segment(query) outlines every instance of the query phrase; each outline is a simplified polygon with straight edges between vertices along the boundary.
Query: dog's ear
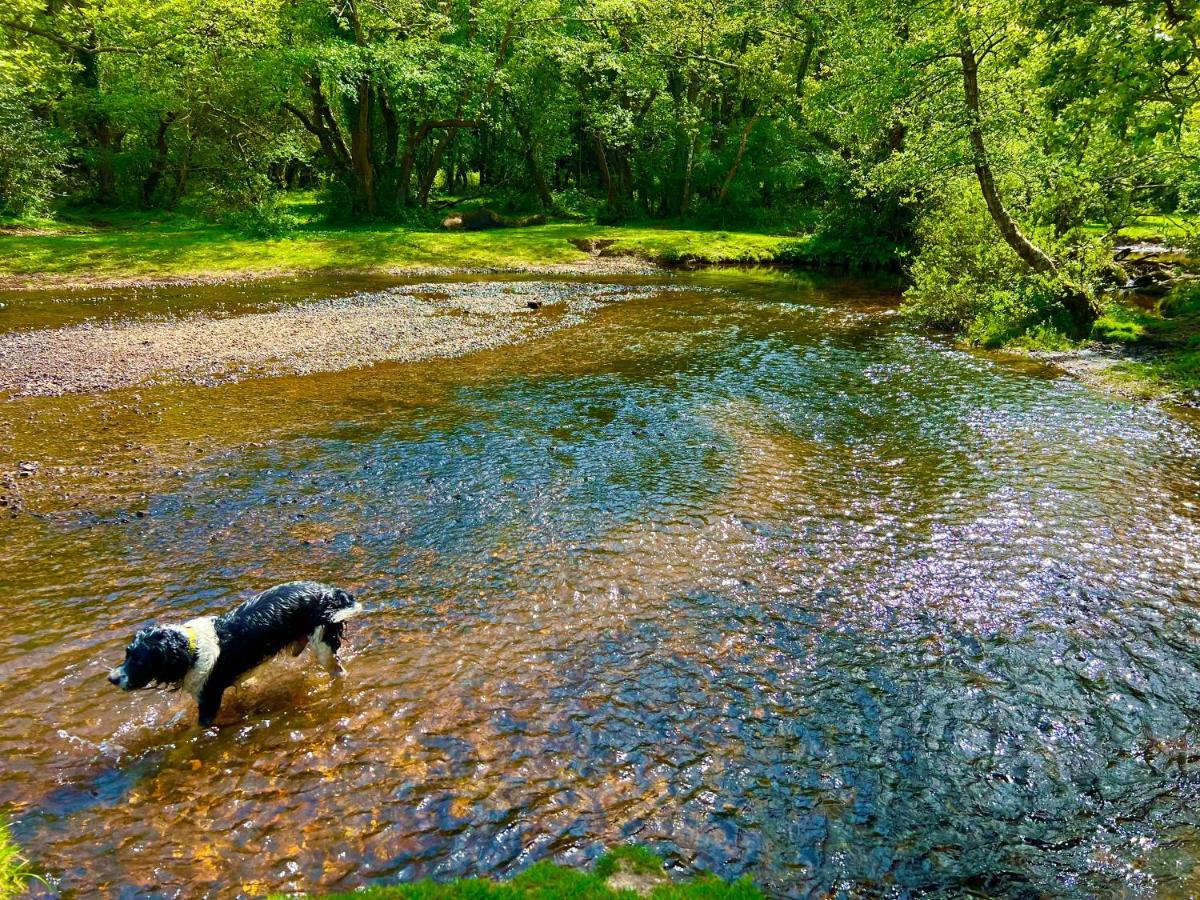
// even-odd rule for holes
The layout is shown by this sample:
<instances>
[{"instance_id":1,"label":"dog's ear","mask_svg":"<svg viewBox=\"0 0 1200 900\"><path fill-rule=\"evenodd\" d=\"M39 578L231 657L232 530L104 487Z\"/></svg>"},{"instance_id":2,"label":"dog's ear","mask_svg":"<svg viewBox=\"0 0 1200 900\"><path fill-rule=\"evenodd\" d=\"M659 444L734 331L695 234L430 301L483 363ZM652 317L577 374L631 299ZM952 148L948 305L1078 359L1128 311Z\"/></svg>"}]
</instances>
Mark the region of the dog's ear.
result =
<instances>
[{"instance_id":1,"label":"dog's ear","mask_svg":"<svg viewBox=\"0 0 1200 900\"><path fill-rule=\"evenodd\" d=\"M153 626L144 630L141 642L155 681L161 683L175 683L183 678L191 664L191 660L186 637L176 629L160 626Z\"/></svg>"}]
</instances>

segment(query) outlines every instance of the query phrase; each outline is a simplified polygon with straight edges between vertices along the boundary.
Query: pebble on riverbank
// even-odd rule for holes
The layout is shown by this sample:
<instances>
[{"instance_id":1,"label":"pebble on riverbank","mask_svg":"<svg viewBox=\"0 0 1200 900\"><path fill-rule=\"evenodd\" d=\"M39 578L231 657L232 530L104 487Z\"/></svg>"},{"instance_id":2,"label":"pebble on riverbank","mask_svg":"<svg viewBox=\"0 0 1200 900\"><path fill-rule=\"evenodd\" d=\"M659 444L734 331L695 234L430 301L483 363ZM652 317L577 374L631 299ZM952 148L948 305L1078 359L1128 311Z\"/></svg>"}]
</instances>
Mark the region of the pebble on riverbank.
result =
<instances>
[{"instance_id":1,"label":"pebble on riverbank","mask_svg":"<svg viewBox=\"0 0 1200 900\"><path fill-rule=\"evenodd\" d=\"M146 383L170 381L207 385L244 378L350 369L385 360L413 361L434 357L448 357L518 342L546 329L571 325L600 302L645 293L651 289L614 285L526 281L417 284L227 318L203 316L83 324L59 329L12 332L0 335L0 392L22 396L101 392Z\"/></svg>"}]
</instances>

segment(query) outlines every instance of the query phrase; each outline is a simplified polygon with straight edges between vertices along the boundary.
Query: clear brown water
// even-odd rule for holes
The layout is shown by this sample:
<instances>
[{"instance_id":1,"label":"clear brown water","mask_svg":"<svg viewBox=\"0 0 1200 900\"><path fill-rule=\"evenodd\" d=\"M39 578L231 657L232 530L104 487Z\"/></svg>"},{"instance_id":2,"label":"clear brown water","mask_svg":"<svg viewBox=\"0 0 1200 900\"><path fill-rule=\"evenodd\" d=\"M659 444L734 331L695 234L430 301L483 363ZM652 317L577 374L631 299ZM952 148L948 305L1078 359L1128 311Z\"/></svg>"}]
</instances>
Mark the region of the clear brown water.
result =
<instances>
[{"instance_id":1,"label":"clear brown water","mask_svg":"<svg viewBox=\"0 0 1200 900\"><path fill-rule=\"evenodd\" d=\"M631 840L659 849L677 869L751 875L772 894L795 896L1186 896L1200 889L1200 431L1169 410L1117 400L1033 366L965 353L899 322L886 293L858 283L708 278L703 289L630 300L535 342L455 360L203 388L163 387L88 398L32 399L4 403L0 462L40 461L26 504L45 513L0 520L0 582L10 610L0 634L0 797L18 839L65 895L190 896L337 888L430 876L509 875L540 858L583 865L606 845ZM318 576L356 589L374 611L350 633L349 678L334 686L313 665L277 660L229 701L218 732L194 730L191 701L176 694L114 692L102 675L139 624L216 612L273 582ZM8 303L0 327L31 327L128 309L128 297ZM231 311L282 301L269 286L224 287ZM302 295L346 288L313 281Z\"/></svg>"}]
</instances>

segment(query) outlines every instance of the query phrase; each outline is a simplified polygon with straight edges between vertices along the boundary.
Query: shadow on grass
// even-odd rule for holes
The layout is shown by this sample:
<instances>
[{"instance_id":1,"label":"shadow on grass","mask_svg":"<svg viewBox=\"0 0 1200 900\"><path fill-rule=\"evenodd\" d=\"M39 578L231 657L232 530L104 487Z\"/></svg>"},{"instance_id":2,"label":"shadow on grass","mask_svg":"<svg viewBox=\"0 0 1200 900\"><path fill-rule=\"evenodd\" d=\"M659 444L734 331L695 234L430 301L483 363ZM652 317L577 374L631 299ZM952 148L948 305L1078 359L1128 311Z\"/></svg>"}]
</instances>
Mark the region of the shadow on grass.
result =
<instances>
[{"instance_id":1,"label":"shadow on grass","mask_svg":"<svg viewBox=\"0 0 1200 900\"><path fill-rule=\"evenodd\" d=\"M1196 396L1200 395L1200 282L1193 281L1179 285L1152 307L1141 306L1127 301L1113 301L1093 326L1091 337L1094 341L1123 349L1129 357L1116 372L1117 376L1144 382L1151 388Z\"/></svg>"},{"instance_id":2,"label":"shadow on grass","mask_svg":"<svg viewBox=\"0 0 1200 900\"><path fill-rule=\"evenodd\" d=\"M91 216L80 214L56 226L3 235L0 274L23 276L134 277L305 271L325 269L375 269L423 266L509 269L586 261L587 256L570 241L596 238L614 241L613 250L658 259L693 259L699 263L769 262L775 259L788 238L773 234L694 229L670 224L605 226L576 222L474 232L375 223L341 226L313 223L293 228L279 236L258 238L180 214L150 215L125 212Z\"/></svg>"}]
</instances>

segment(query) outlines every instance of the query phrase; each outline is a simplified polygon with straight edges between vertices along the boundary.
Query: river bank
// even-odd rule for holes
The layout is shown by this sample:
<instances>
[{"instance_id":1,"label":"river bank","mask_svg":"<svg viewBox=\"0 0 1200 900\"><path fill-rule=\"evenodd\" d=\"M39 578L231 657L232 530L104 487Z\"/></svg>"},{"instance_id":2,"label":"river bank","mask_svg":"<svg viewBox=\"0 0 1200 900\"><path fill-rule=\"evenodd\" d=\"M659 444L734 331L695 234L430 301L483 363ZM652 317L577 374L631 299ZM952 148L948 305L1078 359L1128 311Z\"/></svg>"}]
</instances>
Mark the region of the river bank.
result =
<instances>
[{"instance_id":1,"label":"river bank","mask_svg":"<svg viewBox=\"0 0 1200 900\"><path fill-rule=\"evenodd\" d=\"M455 273L626 274L680 264L700 265L774 263L797 237L777 233L569 222L471 232L381 224L346 227L315 225L300 227L277 237L254 237L219 225L170 214L155 218L126 215L66 223L48 222L0 231L0 290L53 289L162 284L196 284L316 272L366 272L418 276Z\"/></svg>"},{"instance_id":2,"label":"river bank","mask_svg":"<svg viewBox=\"0 0 1200 900\"><path fill-rule=\"evenodd\" d=\"M789 234L638 225L607 226L589 222L564 222L472 232L382 224L348 227L307 224L278 237L257 237L181 214L108 213L98 217L0 228L0 306L21 304L26 291L75 292L197 287L315 275L327 278L438 278L467 275L520 274L554 278L659 275L678 267L761 267L746 277L772 277L760 269L790 265L808 238ZM0 348L20 357L0 384L0 392L66 393L134 384L168 368L199 384L249 371L310 371L272 363L276 351L306 350L308 340L280 340L274 319L252 351L226 353L222 341L213 345L226 360L219 364L178 354L165 367L162 358L180 339L201 333L218 338L222 328L196 330L197 322L125 330L111 325L63 335L67 340L55 348L31 337ZM1088 383L1124 396L1200 405L1200 318L1189 305L1181 315L1163 316L1157 307L1111 301L1089 337L1080 341L1019 336L1000 349L1029 353ZM388 359L424 358L428 353L413 347L411 328L405 341L383 334L372 351L334 354L341 362L319 363L315 371ZM509 342L521 328L506 314L506 324L487 339L460 321L451 331L452 354ZM72 371L60 378L53 370L58 362L77 369L78 351L94 362L90 374ZM378 336L379 317L358 315L358 326ZM320 325L316 318L288 325L297 335ZM1127 237L1146 242L1149 225L1132 225ZM362 349L364 334L353 333L347 346Z\"/></svg>"},{"instance_id":3,"label":"river bank","mask_svg":"<svg viewBox=\"0 0 1200 900\"><path fill-rule=\"evenodd\" d=\"M100 392L143 384L184 383L206 386L253 377L311 374L356 368L382 361L413 362L434 357L451 357L520 342L539 333L577 323L600 304L645 294L649 289L630 286L546 281L470 281L449 283L416 283L297 304L283 304L267 311L219 317L208 311L182 316L83 322L56 329L25 329L0 333L0 395L41 396Z\"/></svg>"},{"instance_id":4,"label":"river bank","mask_svg":"<svg viewBox=\"0 0 1200 900\"><path fill-rule=\"evenodd\" d=\"M1086 383L1132 399L1165 401L1195 408L1200 406L1200 280L1183 280L1162 298L1124 294L1110 297L1086 339L1071 342L1053 335L1047 340L1017 338L1015 349L1028 353Z\"/></svg>"}]
</instances>

